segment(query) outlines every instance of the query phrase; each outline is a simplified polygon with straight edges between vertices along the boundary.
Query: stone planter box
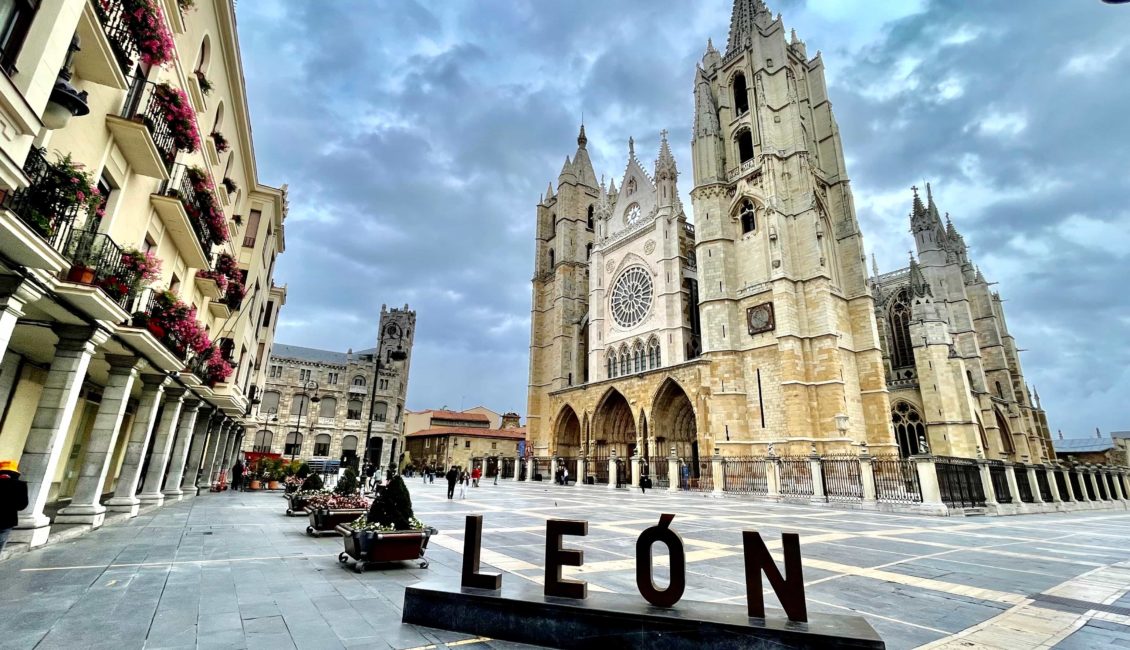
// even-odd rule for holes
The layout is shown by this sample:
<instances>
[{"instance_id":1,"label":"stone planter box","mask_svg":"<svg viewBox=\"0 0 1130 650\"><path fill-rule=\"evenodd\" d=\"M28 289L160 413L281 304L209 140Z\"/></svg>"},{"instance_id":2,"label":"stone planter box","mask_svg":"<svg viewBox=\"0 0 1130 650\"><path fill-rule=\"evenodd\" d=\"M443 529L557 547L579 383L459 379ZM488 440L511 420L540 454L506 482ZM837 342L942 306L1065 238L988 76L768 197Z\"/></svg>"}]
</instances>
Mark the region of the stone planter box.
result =
<instances>
[{"instance_id":1,"label":"stone planter box","mask_svg":"<svg viewBox=\"0 0 1130 650\"><path fill-rule=\"evenodd\" d=\"M305 509L308 501L302 497L298 497L292 494L287 494L283 496L288 500L288 506L286 512L286 516L301 516L305 514Z\"/></svg>"},{"instance_id":2,"label":"stone planter box","mask_svg":"<svg viewBox=\"0 0 1130 650\"><path fill-rule=\"evenodd\" d=\"M358 573L363 573L369 564L407 561L418 561L420 568L427 568L429 564L424 558L429 537L439 533L433 527L420 530L391 532L387 533L379 532L356 531L344 523L336 528L343 536L345 551L338 555L339 562L345 565L350 557L355 561L353 568Z\"/></svg>"},{"instance_id":3,"label":"stone planter box","mask_svg":"<svg viewBox=\"0 0 1130 650\"><path fill-rule=\"evenodd\" d=\"M340 525L349 523L366 513L366 509L316 510L306 509L306 513L309 517L310 525L306 528L307 535L316 536L323 533L338 533L336 529Z\"/></svg>"}]
</instances>

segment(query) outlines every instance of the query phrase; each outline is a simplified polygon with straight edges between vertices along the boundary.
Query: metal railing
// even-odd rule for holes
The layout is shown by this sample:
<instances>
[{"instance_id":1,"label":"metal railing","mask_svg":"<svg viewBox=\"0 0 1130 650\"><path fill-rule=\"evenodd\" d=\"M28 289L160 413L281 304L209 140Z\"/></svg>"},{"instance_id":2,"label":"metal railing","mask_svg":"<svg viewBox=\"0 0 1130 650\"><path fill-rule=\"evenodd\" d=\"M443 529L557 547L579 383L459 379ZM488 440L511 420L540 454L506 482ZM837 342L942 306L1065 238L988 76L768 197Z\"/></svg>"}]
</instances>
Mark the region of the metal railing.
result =
<instances>
[{"instance_id":1,"label":"metal railing","mask_svg":"<svg viewBox=\"0 0 1130 650\"><path fill-rule=\"evenodd\" d=\"M121 117L144 124L148 131L167 171L171 171L178 151L173 131L162 104L158 98L158 84L141 79L134 79L131 83L131 89L123 108Z\"/></svg>"},{"instance_id":2,"label":"metal railing","mask_svg":"<svg viewBox=\"0 0 1130 650\"><path fill-rule=\"evenodd\" d=\"M649 460L641 460L641 476L645 475L651 478L652 482L652 487L658 489L666 489L670 486L669 471L670 463L668 457L662 457Z\"/></svg>"},{"instance_id":3,"label":"metal railing","mask_svg":"<svg viewBox=\"0 0 1130 650\"><path fill-rule=\"evenodd\" d=\"M1036 467L1035 470L1037 488L1041 498L1045 503L1053 502L1051 488L1046 468L1042 467Z\"/></svg>"},{"instance_id":4,"label":"metal railing","mask_svg":"<svg viewBox=\"0 0 1130 650\"><path fill-rule=\"evenodd\" d=\"M162 194L179 199L184 206L194 233L206 256L210 253L212 246L211 232L203 217L203 211L209 207L197 194L192 182L187 166L179 163L174 166L169 180L164 183Z\"/></svg>"},{"instance_id":5,"label":"metal railing","mask_svg":"<svg viewBox=\"0 0 1130 650\"><path fill-rule=\"evenodd\" d=\"M780 476L780 491L781 495L798 496L813 496L813 480L810 459L806 457L783 457L779 460Z\"/></svg>"},{"instance_id":6,"label":"metal railing","mask_svg":"<svg viewBox=\"0 0 1130 650\"><path fill-rule=\"evenodd\" d=\"M615 468L616 472L615 481L615 487L621 487L628 488L632 487L631 482L632 477L631 474L630 463L622 457L618 457L615 462Z\"/></svg>"},{"instance_id":7,"label":"metal railing","mask_svg":"<svg viewBox=\"0 0 1130 650\"><path fill-rule=\"evenodd\" d=\"M160 342L181 361L186 360L188 355L188 342L180 339L176 332L166 330L161 324L158 317L168 308L161 294L152 291L147 297L139 296L135 303L135 308L132 313L132 326L146 329Z\"/></svg>"},{"instance_id":8,"label":"metal railing","mask_svg":"<svg viewBox=\"0 0 1130 650\"><path fill-rule=\"evenodd\" d=\"M138 286L138 273L124 263L125 252L106 234L83 229L74 229L69 232L61 252L73 264L67 280L96 286L123 309L127 309L132 302Z\"/></svg>"},{"instance_id":9,"label":"metal railing","mask_svg":"<svg viewBox=\"0 0 1130 650\"><path fill-rule=\"evenodd\" d=\"M0 204L15 214L38 235L58 250L65 241L79 214L85 212L84 208L61 192L61 179L47 159L45 148L31 147L23 169L31 184L23 189L7 193Z\"/></svg>"},{"instance_id":10,"label":"metal railing","mask_svg":"<svg viewBox=\"0 0 1130 650\"><path fill-rule=\"evenodd\" d=\"M1007 478L1007 469L1002 461L996 460L991 460L986 462L988 462L992 487L997 502L1001 504L1009 504L1013 502L1013 496Z\"/></svg>"},{"instance_id":11,"label":"metal railing","mask_svg":"<svg viewBox=\"0 0 1130 650\"><path fill-rule=\"evenodd\" d=\"M872 468L875 480L877 501L888 503L920 503L922 499L921 488L915 460L891 457L889 458L872 458Z\"/></svg>"},{"instance_id":12,"label":"metal railing","mask_svg":"<svg viewBox=\"0 0 1130 650\"><path fill-rule=\"evenodd\" d=\"M594 482L597 484L609 484L609 466L610 456L606 454L598 454L591 457L591 469L587 470L594 476Z\"/></svg>"},{"instance_id":13,"label":"metal railing","mask_svg":"<svg viewBox=\"0 0 1130 650\"><path fill-rule=\"evenodd\" d=\"M975 460L951 457L936 457L936 463L937 473L942 500L947 506L955 508L985 507L985 497L983 485L981 481L979 468Z\"/></svg>"},{"instance_id":14,"label":"metal railing","mask_svg":"<svg viewBox=\"0 0 1130 650\"><path fill-rule=\"evenodd\" d=\"M125 9L121 0L96 0L93 4L94 8L109 41L115 57L122 71L123 75L128 77L140 55L137 43L132 32L129 28L125 16Z\"/></svg>"},{"instance_id":15,"label":"metal railing","mask_svg":"<svg viewBox=\"0 0 1130 650\"><path fill-rule=\"evenodd\" d=\"M1063 469L1053 469L1053 473L1061 500L1066 501L1075 501L1075 495L1070 491L1067 478Z\"/></svg>"},{"instance_id":16,"label":"metal railing","mask_svg":"<svg viewBox=\"0 0 1130 650\"><path fill-rule=\"evenodd\" d=\"M710 460L700 460L696 463L683 461L680 467L680 476L681 486L683 490L705 492L712 491L714 487L713 464Z\"/></svg>"},{"instance_id":17,"label":"metal railing","mask_svg":"<svg viewBox=\"0 0 1130 650\"><path fill-rule=\"evenodd\" d=\"M826 456L821 459L821 471L825 496L828 501L863 501L863 490L860 472L860 463L858 457L852 456Z\"/></svg>"},{"instance_id":18,"label":"metal railing","mask_svg":"<svg viewBox=\"0 0 1130 650\"><path fill-rule=\"evenodd\" d=\"M1022 503L1034 503L1034 498L1031 483L1029 479L1026 466L1018 462L1013 468L1014 475L1018 486L1018 497Z\"/></svg>"},{"instance_id":19,"label":"metal railing","mask_svg":"<svg viewBox=\"0 0 1130 650\"><path fill-rule=\"evenodd\" d=\"M500 464L500 477L504 479L510 479L514 478L515 462L515 458L502 458Z\"/></svg>"},{"instance_id":20,"label":"metal railing","mask_svg":"<svg viewBox=\"0 0 1130 650\"><path fill-rule=\"evenodd\" d=\"M723 490L729 492L768 495L768 471L767 460L763 457L749 456L747 457L728 457L723 459L724 469L724 479Z\"/></svg>"}]
</instances>

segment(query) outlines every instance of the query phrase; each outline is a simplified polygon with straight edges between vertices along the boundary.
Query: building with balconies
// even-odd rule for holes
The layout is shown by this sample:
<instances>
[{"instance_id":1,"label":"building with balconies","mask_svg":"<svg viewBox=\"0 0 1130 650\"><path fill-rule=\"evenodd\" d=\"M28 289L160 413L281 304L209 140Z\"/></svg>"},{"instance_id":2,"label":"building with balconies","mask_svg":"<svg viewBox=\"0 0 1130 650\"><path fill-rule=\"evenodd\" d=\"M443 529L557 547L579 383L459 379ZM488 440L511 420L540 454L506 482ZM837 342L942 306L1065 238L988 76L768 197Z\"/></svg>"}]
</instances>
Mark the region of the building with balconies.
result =
<instances>
[{"instance_id":1,"label":"building with balconies","mask_svg":"<svg viewBox=\"0 0 1130 650\"><path fill-rule=\"evenodd\" d=\"M16 2L0 18L0 202L0 458L17 460L32 503L21 514L11 541L32 546L44 544L59 525L99 527L111 512L135 516L140 508L190 496L216 483L233 463L262 386L279 311L287 294L272 278L276 257L283 252L287 191L259 183L232 0L56 0L52 2Z\"/></svg>"},{"instance_id":2,"label":"building with balconies","mask_svg":"<svg viewBox=\"0 0 1130 650\"><path fill-rule=\"evenodd\" d=\"M278 343L272 349L262 401L258 404L254 434L243 441L243 451L280 454L287 458L329 461L337 460L347 466L360 467L362 450L369 449L366 459L382 472L397 465L403 453L406 415L405 407L416 314L407 307L390 309L381 305L378 346L354 352L351 348L345 353Z\"/></svg>"}]
</instances>

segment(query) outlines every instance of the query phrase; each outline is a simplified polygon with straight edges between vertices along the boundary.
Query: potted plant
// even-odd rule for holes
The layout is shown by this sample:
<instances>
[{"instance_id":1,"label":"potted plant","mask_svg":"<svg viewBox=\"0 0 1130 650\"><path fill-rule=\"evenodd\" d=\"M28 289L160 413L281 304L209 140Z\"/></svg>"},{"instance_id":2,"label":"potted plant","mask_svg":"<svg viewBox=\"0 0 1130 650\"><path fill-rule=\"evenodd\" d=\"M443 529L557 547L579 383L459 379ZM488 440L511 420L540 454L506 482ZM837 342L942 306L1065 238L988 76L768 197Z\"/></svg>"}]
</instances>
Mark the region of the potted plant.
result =
<instances>
[{"instance_id":1,"label":"potted plant","mask_svg":"<svg viewBox=\"0 0 1130 650\"><path fill-rule=\"evenodd\" d=\"M175 54L175 45L172 36L167 27L163 13L159 7L159 0L120 0L122 7L121 15L126 27L138 49L142 62L150 66L160 66L172 60ZM100 8L104 3L95 3L95 7Z\"/></svg>"},{"instance_id":2,"label":"potted plant","mask_svg":"<svg viewBox=\"0 0 1130 650\"><path fill-rule=\"evenodd\" d=\"M238 186L236 182L229 177L224 176L222 183L229 195L234 193L238 190ZM240 223L242 219L237 216L232 218L238 223Z\"/></svg>"},{"instance_id":3,"label":"potted plant","mask_svg":"<svg viewBox=\"0 0 1130 650\"><path fill-rule=\"evenodd\" d=\"M181 89L173 87L166 83L161 83L154 87L154 101L158 104L162 116L169 128L176 149L191 153L197 151L200 146L200 135L196 124L195 113L186 94Z\"/></svg>"},{"instance_id":4,"label":"potted plant","mask_svg":"<svg viewBox=\"0 0 1130 650\"><path fill-rule=\"evenodd\" d=\"M70 154L53 163L46 160L45 149L35 149L31 154L41 156L43 168L33 179L32 185L20 192L22 196L20 215L23 221L42 237L51 239L61 222L71 223L80 209L98 217L101 213L101 206L104 200L90 174L84 171L81 165L72 161Z\"/></svg>"},{"instance_id":5,"label":"potted plant","mask_svg":"<svg viewBox=\"0 0 1130 650\"><path fill-rule=\"evenodd\" d=\"M222 133L218 131L214 131L209 135L211 135L217 151L220 155L226 152L230 149L230 144Z\"/></svg>"},{"instance_id":6,"label":"potted plant","mask_svg":"<svg viewBox=\"0 0 1130 650\"><path fill-rule=\"evenodd\" d=\"M232 374L234 370L228 360L224 358L222 350L218 346L214 346L203 354L203 375L201 378L209 388L215 387L217 384L225 382Z\"/></svg>"},{"instance_id":7,"label":"potted plant","mask_svg":"<svg viewBox=\"0 0 1130 650\"><path fill-rule=\"evenodd\" d=\"M208 96L213 88L213 84L208 79L203 71L197 70L195 73L202 95Z\"/></svg>"},{"instance_id":8,"label":"potted plant","mask_svg":"<svg viewBox=\"0 0 1130 650\"><path fill-rule=\"evenodd\" d=\"M270 459L268 462L268 473L267 478L269 490L276 490L280 489L280 481L283 477L282 468L282 461L278 459Z\"/></svg>"},{"instance_id":9,"label":"potted plant","mask_svg":"<svg viewBox=\"0 0 1130 650\"><path fill-rule=\"evenodd\" d=\"M337 528L343 535L345 551L339 555L339 561L344 565L349 557L355 560L354 569L360 573L371 563L418 560L421 568L427 568L428 562L423 559L430 536L438 533L435 529L420 522L413 514L410 495L401 475L396 475L384 486L378 486L376 495L367 513L348 524L343 524Z\"/></svg>"},{"instance_id":10,"label":"potted plant","mask_svg":"<svg viewBox=\"0 0 1130 650\"><path fill-rule=\"evenodd\" d=\"M321 533L335 532L339 525L349 523L364 515L371 503L369 499L356 494L347 494L329 493L308 498L305 507L310 523L306 530L308 535L315 536Z\"/></svg>"}]
</instances>

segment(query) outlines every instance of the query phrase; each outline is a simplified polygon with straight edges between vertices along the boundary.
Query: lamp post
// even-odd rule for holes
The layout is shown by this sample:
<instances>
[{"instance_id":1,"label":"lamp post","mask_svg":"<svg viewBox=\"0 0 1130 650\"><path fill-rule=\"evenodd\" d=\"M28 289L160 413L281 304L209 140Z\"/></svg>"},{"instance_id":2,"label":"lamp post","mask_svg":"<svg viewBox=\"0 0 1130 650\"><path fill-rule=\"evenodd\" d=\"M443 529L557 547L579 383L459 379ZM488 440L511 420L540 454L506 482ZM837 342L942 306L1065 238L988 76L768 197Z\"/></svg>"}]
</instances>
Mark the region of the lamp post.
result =
<instances>
[{"instance_id":1,"label":"lamp post","mask_svg":"<svg viewBox=\"0 0 1130 650\"><path fill-rule=\"evenodd\" d=\"M364 457L365 461L372 464L375 474L379 458L370 458L370 443L372 432L377 387L379 380L379 374L382 368L379 343L377 346L374 364L374 372L370 394L370 401L364 451ZM402 343L398 342L396 349L388 351L389 361L404 361L408 356L403 350Z\"/></svg>"},{"instance_id":2,"label":"lamp post","mask_svg":"<svg viewBox=\"0 0 1130 650\"><path fill-rule=\"evenodd\" d=\"M300 394L307 398L300 409L299 418L294 432L295 436L295 442L292 446L291 461L294 462L301 435L300 430L303 416L305 412L309 410L309 404L317 404L320 400L317 393L319 387L317 382L313 380L309 380L303 384L303 389ZM311 397L308 392L313 394Z\"/></svg>"}]
</instances>

